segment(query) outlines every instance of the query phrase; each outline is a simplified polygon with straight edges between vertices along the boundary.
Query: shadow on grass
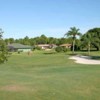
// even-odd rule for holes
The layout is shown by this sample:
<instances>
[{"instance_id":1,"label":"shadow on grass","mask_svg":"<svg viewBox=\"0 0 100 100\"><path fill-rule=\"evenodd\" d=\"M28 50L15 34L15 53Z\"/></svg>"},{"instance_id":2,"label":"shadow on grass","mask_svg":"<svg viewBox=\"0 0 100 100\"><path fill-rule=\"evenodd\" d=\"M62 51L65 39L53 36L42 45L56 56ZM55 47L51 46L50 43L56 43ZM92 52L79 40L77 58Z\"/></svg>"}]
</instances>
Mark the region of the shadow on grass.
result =
<instances>
[{"instance_id":1,"label":"shadow on grass","mask_svg":"<svg viewBox=\"0 0 100 100\"><path fill-rule=\"evenodd\" d=\"M77 52L79 53L73 53L75 54L70 53L66 55L73 56L77 56L75 55L84 56L90 57L90 59L96 60L100 60L100 56L94 56L90 55L86 52L80 52L82 53Z\"/></svg>"},{"instance_id":2,"label":"shadow on grass","mask_svg":"<svg viewBox=\"0 0 100 100\"><path fill-rule=\"evenodd\" d=\"M77 53L71 54L73 53L70 53L66 55L73 56L79 55Z\"/></svg>"},{"instance_id":3,"label":"shadow on grass","mask_svg":"<svg viewBox=\"0 0 100 100\"><path fill-rule=\"evenodd\" d=\"M100 60L100 56L91 56L91 59L98 60Z\"/></svg>"},{"instance_id":4,"label":"shadow on grass","mask_svg":"<svg viewBox=\"0 0 100 100\"><path fill-rule=\"evenodd\" d=\"M56 54L56 52L46 52L42 54L48 55L51 54Z\"/></svg>"}]
</instances>

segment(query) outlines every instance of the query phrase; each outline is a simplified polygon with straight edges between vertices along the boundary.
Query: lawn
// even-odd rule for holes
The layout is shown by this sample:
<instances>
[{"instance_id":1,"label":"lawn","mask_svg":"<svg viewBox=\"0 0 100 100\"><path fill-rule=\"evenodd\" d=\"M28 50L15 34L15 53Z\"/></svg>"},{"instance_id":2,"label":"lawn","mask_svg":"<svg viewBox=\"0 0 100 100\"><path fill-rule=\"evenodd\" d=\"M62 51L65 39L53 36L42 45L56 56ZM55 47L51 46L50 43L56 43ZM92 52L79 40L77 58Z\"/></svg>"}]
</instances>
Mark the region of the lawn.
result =
<instances>
[{"instance_id":1,"label":"lawn","mask_svg":"<svg viewBox=\"0 0 100 100\"><path fill-rule=\"evenodd\" d=\"M69 55L62 53L59 54L55 53L51 54L53 53L34 52L33 55L28 56L27 54L12 54L12 55L7 63L0 65L0 100L100 100L100 65L89 65L75 64L73 60L69 60Z\"/></svg>"}]
</instances>

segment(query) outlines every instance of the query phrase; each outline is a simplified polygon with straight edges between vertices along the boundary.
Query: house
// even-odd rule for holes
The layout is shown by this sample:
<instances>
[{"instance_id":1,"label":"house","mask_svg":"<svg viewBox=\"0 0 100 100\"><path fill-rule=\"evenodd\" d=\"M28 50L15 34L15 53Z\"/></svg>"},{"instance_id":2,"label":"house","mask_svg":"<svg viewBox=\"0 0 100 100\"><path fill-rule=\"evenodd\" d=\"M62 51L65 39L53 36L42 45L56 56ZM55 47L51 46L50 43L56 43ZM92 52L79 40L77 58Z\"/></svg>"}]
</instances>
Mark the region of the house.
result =
<instances>
[{"instance_id":1,"label":"house","mask_svg":"<svg viewBox=\"0 0 100 100\"><path fill-rule=\"evenodd\" d=\"M31 51L33 47L29 46L30 45L25 45L17 43L11 43L13 44L8 44L8 47L9 51L18 51L27 52Z\"/></svg>"},{"instance_id":2,"label":"house","mask_svg":"<svg viewBox=\"0 0 100 100\"><path fill-rule=\"evenodd\" d=\"M50 45L48 44L39 44L35 46L39 47L40 47L40 48L45 50L46 49L50 49Z\"/></svg>"},{"instance_id":3,"label":"house","mask_svg":"<svg viewBox=\"0 0 100 100\"><path fill-rule=\"evenodd\" d=\"M63 44L59 46L62 46L60 47L71 48L72 44Z\"/></svg>"},{"instance_id":4,"label":"house","mask_svg":"<svg viewBox=\"0 0 100 100\"><path fill-rule=\"evenodd\" d=\"M58 46L55 44L50 44L51 48L54 49Z\"/></svg>"},{"instance_id":5,"label":"house","mask_svg":"<svg viewBox=\"0 0 100 100\"><path fill-rule=\"evenodd\" d=\"M52 49L58 47L54 44L39 44L35 46L42 48L41 49L47 50L45 49Z\"/></svg>"}]
</instances>

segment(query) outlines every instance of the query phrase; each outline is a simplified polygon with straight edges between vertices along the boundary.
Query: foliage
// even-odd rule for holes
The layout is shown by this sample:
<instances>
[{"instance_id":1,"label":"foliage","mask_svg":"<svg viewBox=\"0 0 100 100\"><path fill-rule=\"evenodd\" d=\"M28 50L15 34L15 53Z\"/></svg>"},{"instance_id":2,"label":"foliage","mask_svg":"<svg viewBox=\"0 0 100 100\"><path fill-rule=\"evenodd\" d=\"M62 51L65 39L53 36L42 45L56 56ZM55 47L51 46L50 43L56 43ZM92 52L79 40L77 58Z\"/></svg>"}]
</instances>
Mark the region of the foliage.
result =
<instances>
[{"instance_id":1,"label":"foliage","mask_svg":"<svg viewBox=\"0 0 100 100\"><path fill-rule=\"evenodd\" d=\"M7 61L8 56L8 52L7 47L3 41L0 41L0 64L5 62L6 61Z\"/></svg>"},{"instance_id":2,"label":"foliage","mask_svg":"<svg viewBox=\"0 0 100 100\"><path fill-rule=\"evenodd\" d=\"M94 47L98 50L100 50L100 28L94 28L87 31L90 33L91 33L92 41L92 45L94 45Z\"/></svg>"},{"instance_id":3,"label":"foliage","mask_svg":"<svg viewBox=\"0 0 100 100\"><path fill-rule=\"evenodd\" d=\"M66 38L62 38L60 39L59 40L59 44L57 45L66 44L68 42Z\"/></svg>"},{"instance_id":4,"label":"foliage","mask_svg":"<svg viewBox=\"0 0 100 100\"><path fill-rule=\"evenodd\" d=\"M7 61L8 56L8 52L7 47L5 43L1 37L2 37L2 33L3 33L2 29L0 29L0 64L5 62L6 61Z\"/></svg>"},{"instance_id":5,"label":"foliage","mask_svg":"<svg viewBox=\"0 0 100 100\"><path fill-rule=\"evenodd\" d=\"M19 51L17 51L19 55L22 51L23 53L23 50L18 50Z\"/></svg>"},{"instance_id":6,"label":"foliage","mask_svg":"<svg viewBox=\"0 0 100 100\"><path fill-rule=\"evenodd\" d=\"M55 48L55 51L58 52L67 52L68 50L68 49L64 47L59 46Z\"/></svg>"},{"instance_id":7,"label":"foliage","mask_svg":"<svg viewBox=\"0 0 100 100\"><path fill-rule=\"evenodd\" d=\"M89 56L90 54L91 47L92 48L97 48L95 49L99 51L100 49L100 28L94 28L89 30L81 37L81 43L82 41L81 47L83 48L87 48L88 52Z\"/></svg>"},{"instance_id":8,"label":"foliage","mask_svg":"<svg viewBox=\"0 0 100 100\"><path fill-rule=\"evenodd\" d=\"M87 47L88 51L89 56L90 55L90 51L92 42L92 34L88 32L87 33L83 35L81 41L82 39L82 45L86 47Z\"/></svg>"},{"instance_id":9,"label":"foliage","mask_svg":"<svg viewBox=\"0 0 100 100\"><path fill-rule=\"evenodd\" d=\"M69 31L65 34L65 36L73 38L72 39L72 45L73 43L72 49L74 55L75 46L75 42L76 36L81 36L81 33L78 31L80 30L75 27L71 27Z\"/></svg>"},{"instance_id":10,"label":"foliage","mask_svg":"<svg viewBox=\"0 0 100 100\"><path fill-rule=\"evenodd\" d=\"M55 51L58 52L62 52L63 51L63 47L59 46L55 48Z\"/></svg>"},{"instance_id":11,"label":"foliage","mask_svg":"<svg viewBox=\"0 0 100 100\"><path fill-rule=\"evenodd\" d=\"M34 37L29 38L28 36L27 36L23 38L17 39L11 38L5 39L6 44L11 43L20 43L22 44L34 46L40 44L55 44L59 46L59 45L67 43L73 44L72 48L71 49L73 52L74 54L74 51L77 51L84 48L87 49L89 49L87 43L88 45L87 41L89 41L89 36L85 35L87 36L84 35L84 33L81 38L81 42L79 37L77 40L77 36L81 36L81 33L78 31L80 30L75 27L71 27L69 31L64 35L68 37L69 38L62 37L64 38L61 38L47 37L43 34L40 36L32 38ZM94 48L99 51L100 49L100 28L92 28L94 29L89 29L85 34L88 34L86 33L90 34L92 39L90 40L92 40L90 44L91 48ZM86 40L82 38L86 38L84 37L88 37L87 38ZM1 37L3 35L0 35L0 39Z\"/></svg>"},{"instance_id":12,"label":"foliage","mask_svg":"<svg viewBox=\"0 0 100 100\"><path fill-rule=\"evenodd\" d=\"M37 50L41 50L41 47L37 46L34 48Z\"/></svg>"},{"instance_id":13,"label":"foliage","mask_svg":"<svg viewBox=\"0 0 100 100\"><path fill-rule=\"evenodd\" d=\"M26 45L31 45L31 46L39 44L55 44L60 45L66 43L70 43L71 41L71 39L61 38L47 37L44 35L39 36L41 37L30 38L27 36L23 38L17 39L10 38L6 39L5 40L6 44L13 43L20 43Z\"/></svg>"},{"instance_id":14,"label":"foliage","mask_svg":"<svg viewBox=\"0 0 100 100\"><path fill-rule=\"evenodd\" d=\"M63 52L67 52L68 50L68 48L64 47L63 48Z\"/></svg>"}]
</instances>

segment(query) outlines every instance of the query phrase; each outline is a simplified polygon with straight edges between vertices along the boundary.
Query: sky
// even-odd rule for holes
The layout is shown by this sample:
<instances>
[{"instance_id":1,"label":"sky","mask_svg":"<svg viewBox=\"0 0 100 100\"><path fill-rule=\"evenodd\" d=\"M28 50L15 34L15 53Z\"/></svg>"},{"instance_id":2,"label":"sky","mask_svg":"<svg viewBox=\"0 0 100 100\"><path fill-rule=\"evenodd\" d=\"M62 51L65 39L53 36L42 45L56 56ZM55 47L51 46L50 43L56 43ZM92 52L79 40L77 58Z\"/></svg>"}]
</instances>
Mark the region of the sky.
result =
<instances>
[{"instance_id":1,"label":"sky","mask_svg":"<svg viewBox=\"0 0 100 100\"><path fill-rule=\"evenodd\" d=\"M80 29L80 33L81 31L83 34L90 29L96 27L100 27L100 0L0 0L0 29L1 27L4 32L3 34L3 38L23 38L26 36L30 37L31 38L39 36L43 34L47 36L48 37L55 37L59 38L63 37L65 33L69 30L70 30L70 27L75 27Z\"/></svg>"}]
</instances>

